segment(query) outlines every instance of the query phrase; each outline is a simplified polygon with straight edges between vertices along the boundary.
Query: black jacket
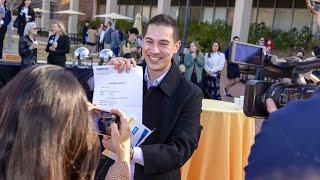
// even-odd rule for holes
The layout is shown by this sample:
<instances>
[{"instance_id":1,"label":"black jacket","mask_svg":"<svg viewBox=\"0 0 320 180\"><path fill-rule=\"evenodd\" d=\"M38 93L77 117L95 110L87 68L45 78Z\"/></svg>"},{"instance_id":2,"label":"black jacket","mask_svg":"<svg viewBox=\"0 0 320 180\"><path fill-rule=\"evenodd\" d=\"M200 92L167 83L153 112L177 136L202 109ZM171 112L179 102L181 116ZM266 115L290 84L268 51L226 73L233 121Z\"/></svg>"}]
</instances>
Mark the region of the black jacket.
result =
<instances>
[{"instance_id":1,"label":"black jacket","mask_svg":"<svg viewBox=\"0 0 320 180\"><path fill-rule=\"evenodd\" d=\"M3 20L4 22L4 23L2 26L1 24L1 28L7 28L7 27L11 21L12 15L11 16L11 11L7 8L5 8L5 16L0 19L0 21Z\"/></svg>"},{"instance_id":2,"label":"black jacket","mask_svg":"<svg viewBox=\"0 0 320 180\"><path fill-rule=\"evenodd\" d=\"M70 43L69 38L67 35L63 35L60 37L59 38L57 42L58 43L57 47L55 51L52 51L48 48L53 44L55 37L55 35L51 35L49 38L48 43L46 47L46 52L50 53L49 54L47 58L47 62L51 64L53 64L56 62L66 62L66 53L67 55L70 51Z\"/></svg>"},{"instance_id":3,"label":"black jacket","mask_svg":"<svg viewBox=\"0 0 320 180\"><path fill-rule=\"evenodd\" d=\"M143 97L143 124L154 131L145 141L141 146L144 160L144 166L137 164L135 166L135 174L134 179L139 180L177 180L181 179L180 169L184 164L192 155L198 144L202 127L200 124L200 117L203 95L200 89L195 85L183 77L179 70L177 65L172 60L172 66L168 73L158 86L148 91L146 83L144 80ZM110 166L112 162L110 159L107 164Z\"/></svg>"},{"instance_id":4,"label":"black jacket","mask_svg":"<svg viewBox=\"0 0 320 180\"><path fill-rule=\"evenodd\" d=\"M34 49L30 50L29 48L33 43L33 41L28 37L30 36L23 36L19 41L19 54L21 57L21 69L23 69L30 66L35 65L37 62L37 49Z\"/></svg>"},{"instance_id":5,"label":"black jacket","mask_svg":"<svg viewBox=\"0 0 320 180\"><path fill-rule=\"evenodd\" d=\"M20 11L24 8L20 6L19 8L18 6L18 16L17 16L19 24L18 25L18 34L21 36L23 36L24 30L27 23L27 20L25 16L25 13L24 13ZM28 15L31 16L31 17L28 22L33 22L35 19L35 13L33 9L33 8L30 7L28 10Z\"/></svg>"}]
</instances>

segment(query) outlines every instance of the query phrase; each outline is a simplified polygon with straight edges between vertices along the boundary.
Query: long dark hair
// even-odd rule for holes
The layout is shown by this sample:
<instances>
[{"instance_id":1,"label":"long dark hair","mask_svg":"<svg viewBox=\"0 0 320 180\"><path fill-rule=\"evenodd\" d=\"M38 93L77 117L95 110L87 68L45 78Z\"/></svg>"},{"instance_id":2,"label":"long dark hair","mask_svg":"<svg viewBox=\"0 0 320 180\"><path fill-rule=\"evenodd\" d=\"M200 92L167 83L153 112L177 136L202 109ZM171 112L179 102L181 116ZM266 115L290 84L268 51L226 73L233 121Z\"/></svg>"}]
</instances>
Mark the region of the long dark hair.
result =
<instances>
[{"instance_id":1,"label":"long dark hair","mask_svg":"<svg viewBox=\"0 0 320 180\"><path fill-rule=\"evenodd\" d=\"M21 5L20 3L20 8L24 7L25 5L25 1L27 0L22 0ZM28 8L32 9L32 4L30 4L30 6Z\"/></svg>"},{"instance_id":2,"label":"long dark hair","mask_svg":"<svg viewBox=\"0 0 320 180\"><path fill-rule=\"evenodd\" d=\"M93 179L99 158L99 142L97 136L90 131L92 123L87 106L87 100L81 86L73 75L63 68L51 65L42 65L28 68L22 71L4 87L0 91L0 179L44 179L53 180L57 179L61 180L74 179Z\"/></svg>"},{"instance_id":3,"label":"long dark hair","mask_svg":"<svg viewBox=\"0 0 320 180\"><path fill-rule=\"evenodd\" d=\"M210 52L209 50L208 56L210 59L212 52L213 54L212 48L213 44L217 43L219 47L218 49L218 53L221 52L221 47L219 42L214 40L211 45Z\"/></svg>"}]
</instances>

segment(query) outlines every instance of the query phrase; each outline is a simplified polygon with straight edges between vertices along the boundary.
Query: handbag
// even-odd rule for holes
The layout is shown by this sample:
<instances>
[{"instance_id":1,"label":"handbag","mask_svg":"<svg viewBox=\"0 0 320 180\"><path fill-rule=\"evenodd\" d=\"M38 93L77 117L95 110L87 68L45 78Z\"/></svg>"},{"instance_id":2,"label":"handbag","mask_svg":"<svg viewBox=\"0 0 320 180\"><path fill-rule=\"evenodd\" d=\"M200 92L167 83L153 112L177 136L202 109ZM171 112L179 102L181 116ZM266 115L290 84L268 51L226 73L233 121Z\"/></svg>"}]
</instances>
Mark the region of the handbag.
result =
<instances>
[{"instance_id":1,"label":"handbag","mask_svg":"<svg viewBox=\"0 0 320 180\"><path fill-rule=\"evenodd\" d=\"M19 17L18 17L14 20L13 25L13 27L16 28L18 28L19 24Z\"/></svg>"}]
</instances>

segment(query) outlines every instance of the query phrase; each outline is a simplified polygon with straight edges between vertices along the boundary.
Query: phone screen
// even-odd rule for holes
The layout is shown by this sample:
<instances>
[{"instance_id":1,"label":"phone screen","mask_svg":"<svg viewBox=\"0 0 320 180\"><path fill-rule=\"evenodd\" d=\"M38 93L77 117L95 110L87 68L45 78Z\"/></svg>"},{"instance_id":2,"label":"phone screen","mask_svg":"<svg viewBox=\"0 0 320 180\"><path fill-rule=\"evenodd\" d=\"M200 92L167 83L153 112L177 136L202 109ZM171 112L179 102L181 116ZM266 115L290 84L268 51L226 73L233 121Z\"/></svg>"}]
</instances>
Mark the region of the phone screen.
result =
<instances>
[{"instance_id":1,"label":"phone screen","mask_svg":"<svg viewBox=\"0 0 320 180\"><path fill-rule=\"evenodd\" d=\"M120 120L119 117L117 115L110 112L105 111L101 110L95 109L93 115L93 119L96 125L98 132L102 134L111 135L111 130L110 125L113 123L117 123L119 127L119 124Z\"/></svg>"}]
</instances>

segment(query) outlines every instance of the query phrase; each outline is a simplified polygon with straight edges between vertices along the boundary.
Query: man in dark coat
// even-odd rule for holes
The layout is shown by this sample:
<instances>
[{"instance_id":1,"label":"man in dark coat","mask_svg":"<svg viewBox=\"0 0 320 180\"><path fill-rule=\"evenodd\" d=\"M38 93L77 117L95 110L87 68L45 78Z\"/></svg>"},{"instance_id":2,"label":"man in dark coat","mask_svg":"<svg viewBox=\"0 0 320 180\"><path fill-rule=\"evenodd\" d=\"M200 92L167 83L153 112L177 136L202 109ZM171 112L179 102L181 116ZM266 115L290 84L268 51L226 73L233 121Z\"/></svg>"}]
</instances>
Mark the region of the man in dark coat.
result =
<instances>
[{"instance_id":1,"label":"man in dark coat","mask_svg":"<svg viewBox=\"0 0 320 180\"><path fill-rule=\"evenodd\" d=\"M180 46L180 42L178 39L178 28L176 22L168 15L161 14L156 16L149 21L144 39L142 50L143 57L146 62L144 66L143 109L143 124L154 131L145 141L140 147L133 147L131 151L131 168L132 178L139 180L177 180L181 179L180 169L191 156L195 149L197 148L201 132L200 117L203 95L200 89L195 85L184 78L180 72L177 66L172 60L173 54L177 52ZM97 179L104 179L105 175L109 166L114 162L108 159L100 164L97 173ZM113 148L106 146L110 150ZM104 143L105 145L110 143Z\"/></svg>"}]
</instances>

